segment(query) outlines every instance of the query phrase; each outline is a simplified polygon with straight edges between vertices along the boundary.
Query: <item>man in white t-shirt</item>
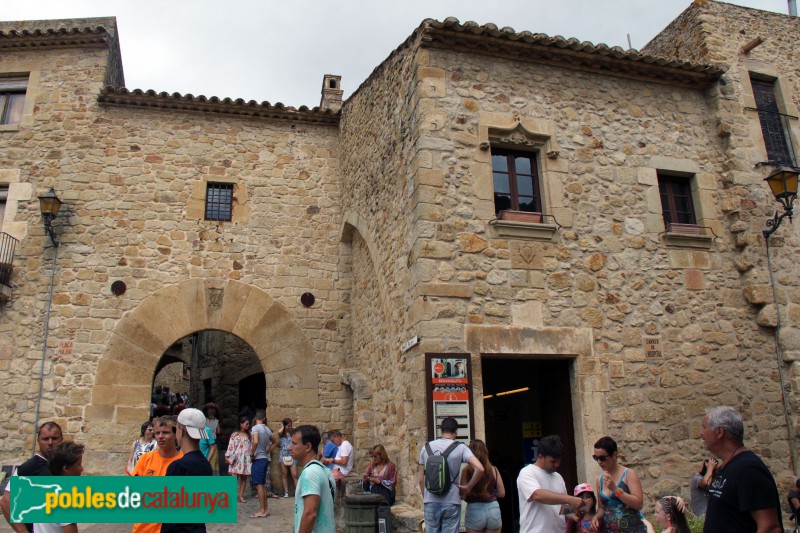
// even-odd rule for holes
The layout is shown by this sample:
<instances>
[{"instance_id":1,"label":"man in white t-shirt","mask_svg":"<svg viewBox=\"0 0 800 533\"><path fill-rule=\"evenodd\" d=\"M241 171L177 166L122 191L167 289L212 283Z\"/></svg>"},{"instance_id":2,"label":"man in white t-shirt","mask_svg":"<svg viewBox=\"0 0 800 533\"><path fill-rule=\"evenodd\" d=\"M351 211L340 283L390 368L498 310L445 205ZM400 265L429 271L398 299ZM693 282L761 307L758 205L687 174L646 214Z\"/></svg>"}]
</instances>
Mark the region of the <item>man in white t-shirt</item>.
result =
<instances>
[{"instance_id":1,"label":"man in white t-shirt","mask_svg":"<svg viewBox=\"0 0 800 533\"><path fill-rule=\"evenodd\" d=\"M335 430L331 432L331 439L338 447L336 455L333 459L327 458L323 458L323 463L327 465L333 465L333 476L337 483L342 479L349 474L354 464L354 456L352 444L343 438L341 431Z\"/></svg>"},{"instance_id":2,"label":"man in white t-shirt","mask_svg":"<svg viewBox=\"0 0 800 533\"><path fill-rule=\"evenodd\" d=\"M520 533L562 533L566 526L565 518L561 511L561 505L570 505L577 510L584 502L581 498L568 495L562 476L556 471L560 465L564 447L560 437L556 435L550 435L541 439L539 443L538 456L536 462L523 468L520 472L517 481L520 516Z\"/></svg>"}]
</instances>

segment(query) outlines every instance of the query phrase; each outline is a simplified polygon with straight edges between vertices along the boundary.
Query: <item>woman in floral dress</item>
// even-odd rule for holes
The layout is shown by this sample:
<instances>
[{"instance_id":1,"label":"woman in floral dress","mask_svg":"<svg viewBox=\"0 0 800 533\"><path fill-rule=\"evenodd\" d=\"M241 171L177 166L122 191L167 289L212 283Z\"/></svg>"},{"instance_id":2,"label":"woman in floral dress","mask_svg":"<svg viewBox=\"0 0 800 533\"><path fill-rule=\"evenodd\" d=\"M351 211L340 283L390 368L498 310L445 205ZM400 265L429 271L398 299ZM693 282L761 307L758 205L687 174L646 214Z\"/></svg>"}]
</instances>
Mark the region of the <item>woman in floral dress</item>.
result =
<instances>
[{"instance_id":1,"label":"woman in floral dress","mask_svg":"<svg viewBox=\"0 0 800 533\"><path fill-rule=\"evenodd\" d=\"M247 483L247 478L251 473L251 454L252 442L250 432L250 424L249 419L245 416L240 416L238 420L239 424L239 431L231 436L225 456L226 461L229 466L227 471L232 475L237 475L237 486L238 500L241 504L245 502L244 493Z\"/></svg>"}]
</instances>

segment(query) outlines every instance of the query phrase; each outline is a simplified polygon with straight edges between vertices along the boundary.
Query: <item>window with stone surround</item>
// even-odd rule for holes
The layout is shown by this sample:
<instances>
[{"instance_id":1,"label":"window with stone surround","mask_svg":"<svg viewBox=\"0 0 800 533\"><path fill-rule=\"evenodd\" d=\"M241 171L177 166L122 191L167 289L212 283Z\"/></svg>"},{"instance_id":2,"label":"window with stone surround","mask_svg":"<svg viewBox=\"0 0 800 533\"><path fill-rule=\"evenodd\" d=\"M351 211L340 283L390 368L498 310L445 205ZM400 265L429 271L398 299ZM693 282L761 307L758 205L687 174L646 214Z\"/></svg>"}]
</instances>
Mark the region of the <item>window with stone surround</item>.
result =
<instances>
[{"instance_id":1,"label":"window with stone surround","mask_svg":"<svg viewBox=\"0 0 800 533\"><path fill-rule=\"evenodd\" d=\"M22 119L28 82L27 76L16 76L12 77L0 77L0 124L7 125L19 124Z\"/></svg>"},{"instance_id":2,"label":"window with stone surround","mask_svg":"<svg viewBox=\"0 0 800 533\"><path fill-rule=\"evenodd\" d=\"M495 213L499 216L502 211L519 211L533 213L542 213L542 198L537 159L537 152L524 152L493 148L491 153L493 178Z\"/></svg>"},{"instance_id":3,"label":"window with stone surround","mask_svg":"<svg viewBox=\"0 0 800 533\"><path fill-rule=\"evenodd\" d=\"M658 179L659 191L661 200L662 210L665 225L669 232L671 227L678 225L697 225L697 220L692 199L691 182L691 178L658 173Z\"/></svg>"},{"instance_id":4,"label":"window with stone surround","mask_svg":"<svg viewBox=\"0 0 800 533\"><path fill-rule=\"evenodd\" d=\"M768 159L775 164L794 165L787 134L788 116L780 112L774 79L770 80L754 76L751 72L750 80Z\"/></svg>"},{"instance_id":5,"label":"window with stone surround","mask_svg":"<svg viewBox=\"0 0 800 533\"><path fill-rule=\"evenodd\" d=\"M228 221L232 219L233 183L214 183L207 183L205 203L205 220Z\"/></svg>"}]
</instances>

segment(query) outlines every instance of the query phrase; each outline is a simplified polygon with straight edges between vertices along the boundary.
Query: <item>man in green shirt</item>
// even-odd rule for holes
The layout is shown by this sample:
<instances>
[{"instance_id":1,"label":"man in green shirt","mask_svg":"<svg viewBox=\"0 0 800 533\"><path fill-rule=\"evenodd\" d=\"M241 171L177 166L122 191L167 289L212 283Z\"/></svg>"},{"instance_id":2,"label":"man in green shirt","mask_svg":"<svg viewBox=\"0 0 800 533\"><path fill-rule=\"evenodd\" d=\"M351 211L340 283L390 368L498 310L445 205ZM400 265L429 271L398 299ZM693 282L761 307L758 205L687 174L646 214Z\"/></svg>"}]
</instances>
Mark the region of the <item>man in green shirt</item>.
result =
<instances>
[{"instance_id":1,"label":"man in green shirt","mask_svg":"<svg viewBox=\"0 0 800 533\"><path fill-rule=\"evenodd\" d=\"M317 460L318 447L320 442L320 433L316 427L308 425L296 427L292 433L291 448L292 457L298 461L298 465L302 468L295 494L295 510L294 533L335 533L334 507L335 493L335 483L330 471Z\"/></svg>"}]
</instances>

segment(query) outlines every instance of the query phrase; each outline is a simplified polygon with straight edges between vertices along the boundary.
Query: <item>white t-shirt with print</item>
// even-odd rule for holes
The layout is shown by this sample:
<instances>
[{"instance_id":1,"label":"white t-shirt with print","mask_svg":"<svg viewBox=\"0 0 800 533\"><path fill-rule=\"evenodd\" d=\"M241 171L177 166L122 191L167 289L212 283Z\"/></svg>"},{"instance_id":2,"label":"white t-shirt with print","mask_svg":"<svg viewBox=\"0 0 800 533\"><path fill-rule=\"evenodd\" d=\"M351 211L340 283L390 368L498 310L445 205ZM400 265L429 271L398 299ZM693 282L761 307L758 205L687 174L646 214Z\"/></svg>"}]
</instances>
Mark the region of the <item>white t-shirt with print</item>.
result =
<instances>
[{"instance_id":1,"label":"white t-shirt with print","mask_svg":"<svg viewBox=\"0 0 800 533\"><path fill-rule=\"evenodd\" d=\"M342 444L339 447L335 459L338 460L343 457L348 457L347 464L345 465L338 464L334 465L334 469L340 469L343 475L347 476L353 467L354 463L353 447L347 440L343 440Z\"/></svg>"}]
</instances>

